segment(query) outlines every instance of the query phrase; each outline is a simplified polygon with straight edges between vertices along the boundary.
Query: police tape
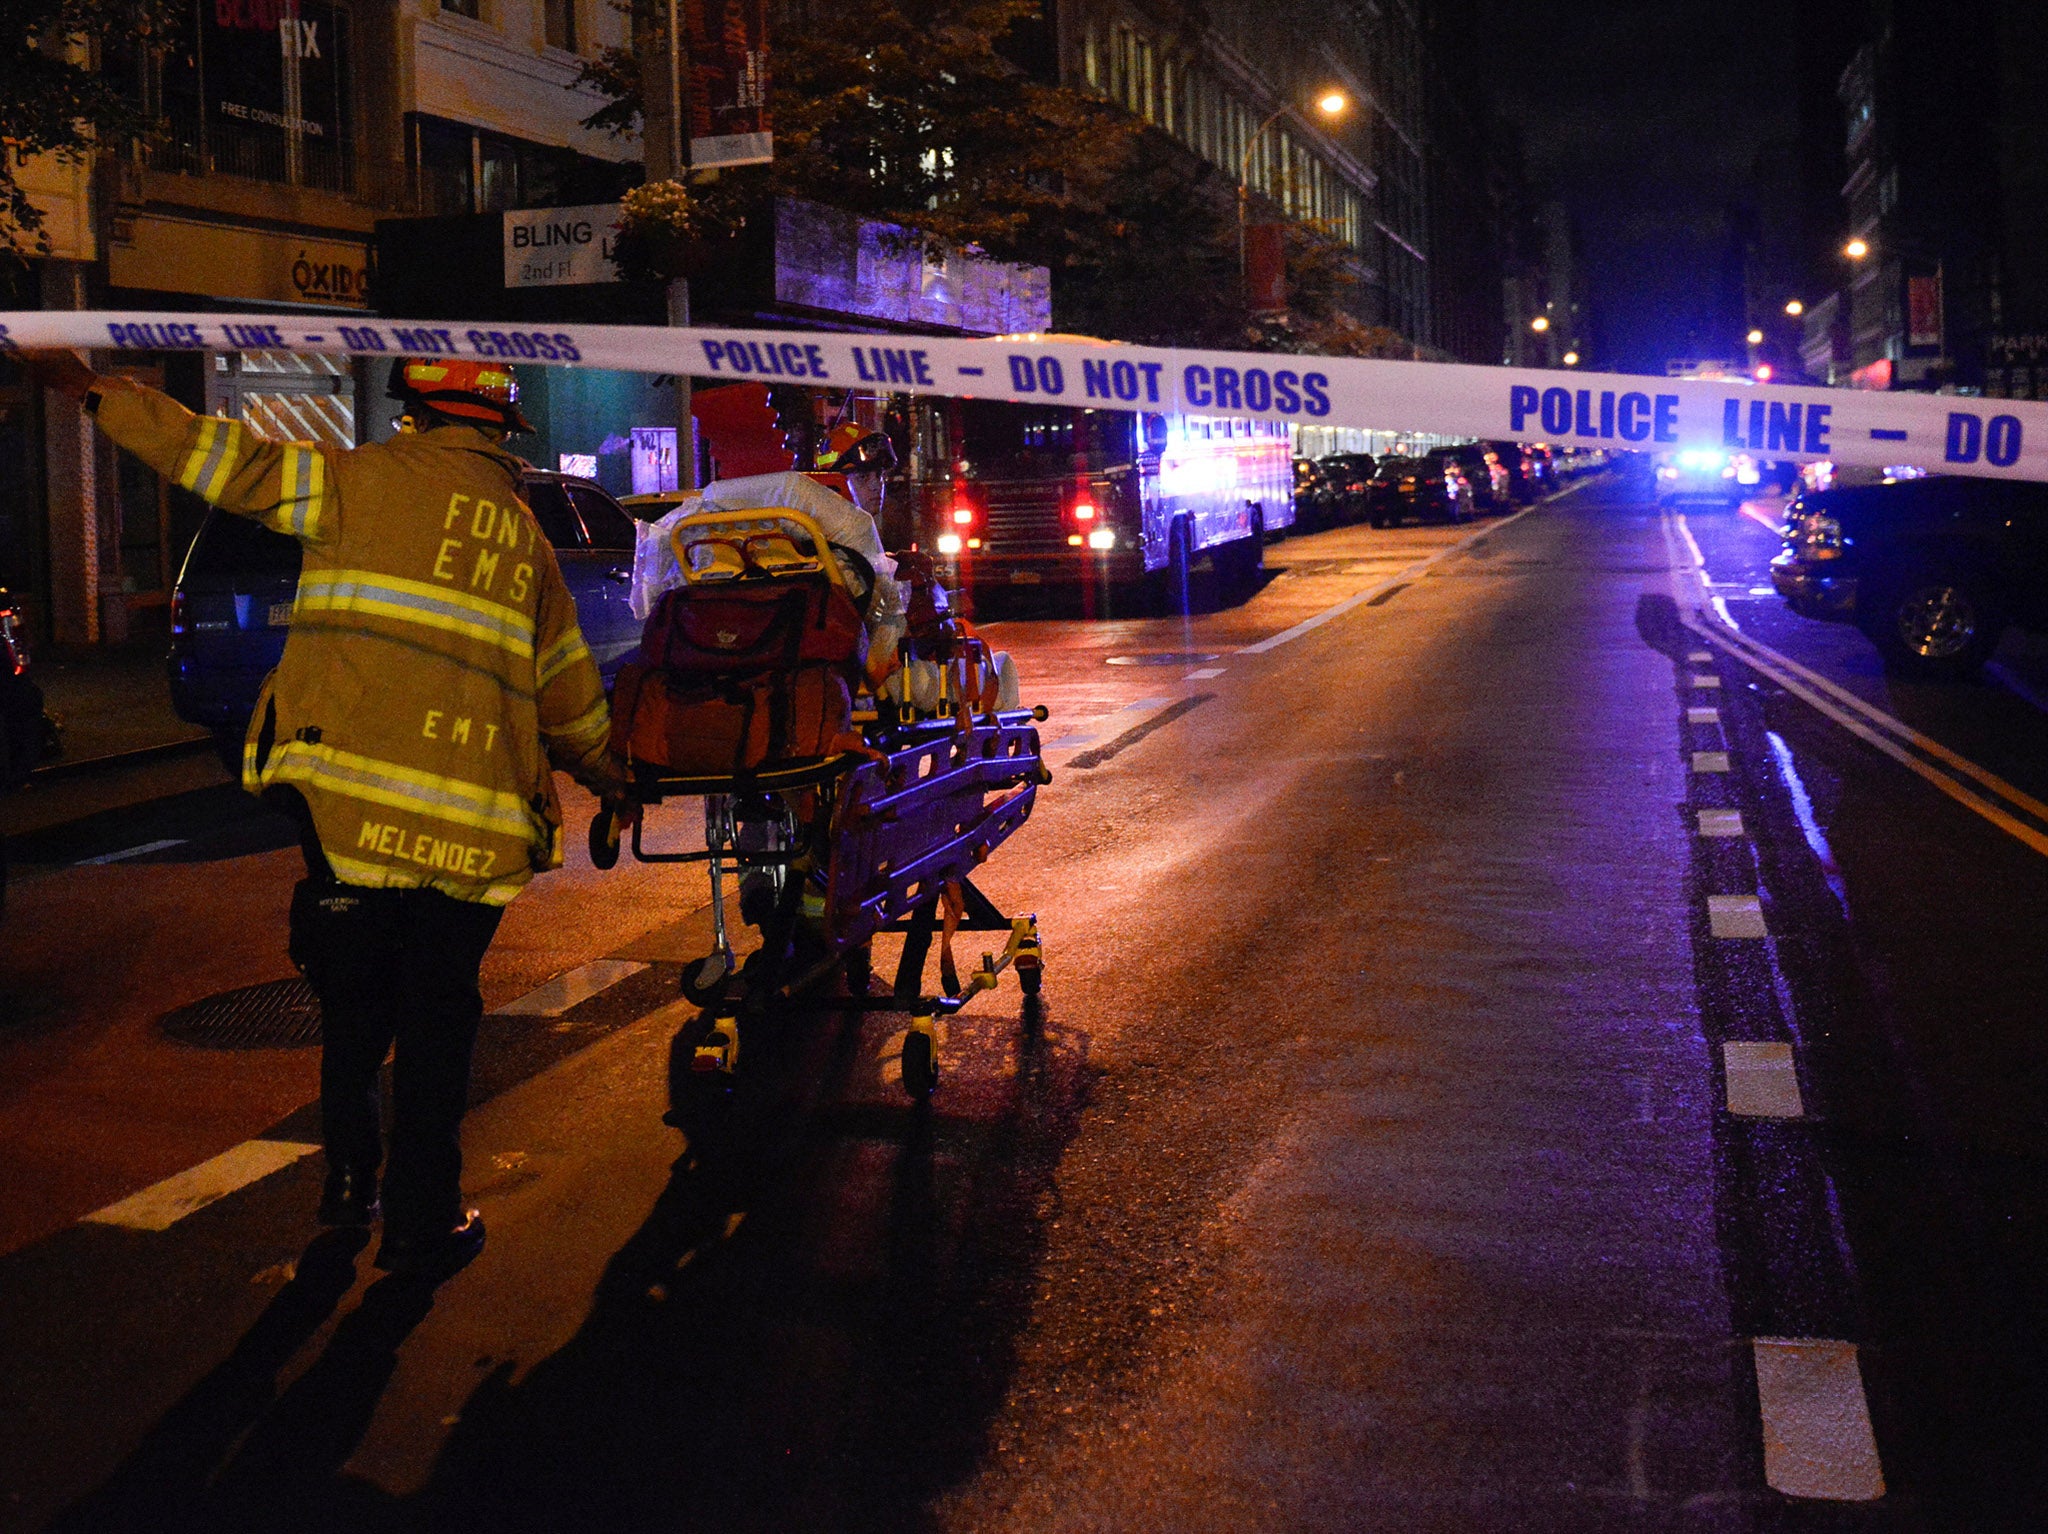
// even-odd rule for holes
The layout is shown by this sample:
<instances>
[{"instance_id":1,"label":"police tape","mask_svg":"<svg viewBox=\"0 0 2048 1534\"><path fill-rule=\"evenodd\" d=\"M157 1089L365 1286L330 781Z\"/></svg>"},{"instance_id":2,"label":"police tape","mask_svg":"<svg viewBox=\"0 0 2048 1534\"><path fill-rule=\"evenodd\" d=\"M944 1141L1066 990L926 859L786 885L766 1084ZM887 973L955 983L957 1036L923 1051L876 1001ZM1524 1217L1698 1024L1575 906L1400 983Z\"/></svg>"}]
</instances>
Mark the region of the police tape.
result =
<instances>
[{"instance_id":1,"label":"police tape","mask_svg":"<svg viewBox=\"0 0 2048 1534\"><path fill-rule=\"evenodd\" d=\"M139 352L169 350L275 350L379 358L440 355L782 384L1258 420L1291 424L1678 454L1728 454L1869 466L1912 465L1943 472L2048 481L2048 404L1951 396L1434 363L1146 347L1067 338L971 338L690 327L575 325L537 327L336 317L43 311L0 313L0 350L52 347Z\"/></svg>"}]
</instances>

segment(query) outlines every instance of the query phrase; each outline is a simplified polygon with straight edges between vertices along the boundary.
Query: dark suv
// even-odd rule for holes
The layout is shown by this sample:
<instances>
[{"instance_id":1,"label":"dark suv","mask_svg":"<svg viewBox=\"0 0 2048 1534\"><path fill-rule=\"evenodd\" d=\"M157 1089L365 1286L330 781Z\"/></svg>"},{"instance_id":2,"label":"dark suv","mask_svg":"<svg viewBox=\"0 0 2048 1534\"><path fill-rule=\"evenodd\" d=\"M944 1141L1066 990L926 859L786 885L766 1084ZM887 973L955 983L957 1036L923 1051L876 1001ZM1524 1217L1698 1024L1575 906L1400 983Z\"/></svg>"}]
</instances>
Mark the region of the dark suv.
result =
<instances>
[{"instance_id":1,"label":"dark suv","mask_svg":"<svg viewBox=\"0 0 2048 1534\"><path fill-rule=\"evenodd\" d=\"M283 655L300 568L300 548L296 540L216 509L208 515L188 554L172 596L169 671L173 705L180 717L213 730L231 770L239 770L241 744L261 683ZM629 595L635 524L608 493L586 479L531 469L522 476L521 493L554 548L585 637L607 681L638 642L642 625L631 614Z\"/></svg>"},{"instance_id":2,"label":"dark suv","mask_svg":"<svg viewBox=\"0 0 2048 1534\"><path fill-rule=\"evenodd\" d=\"M1969 677L1989 658L2007 624L2048 629L2048 484L1955 477L1933 477L1802 493L1788 505L1781 531L1787 546L1772 562L1773 584L1794 610L1808 617L1853 621L1874 642L1891 668L1902 675L1941 680Z\"/></svg>"}]
</instances>

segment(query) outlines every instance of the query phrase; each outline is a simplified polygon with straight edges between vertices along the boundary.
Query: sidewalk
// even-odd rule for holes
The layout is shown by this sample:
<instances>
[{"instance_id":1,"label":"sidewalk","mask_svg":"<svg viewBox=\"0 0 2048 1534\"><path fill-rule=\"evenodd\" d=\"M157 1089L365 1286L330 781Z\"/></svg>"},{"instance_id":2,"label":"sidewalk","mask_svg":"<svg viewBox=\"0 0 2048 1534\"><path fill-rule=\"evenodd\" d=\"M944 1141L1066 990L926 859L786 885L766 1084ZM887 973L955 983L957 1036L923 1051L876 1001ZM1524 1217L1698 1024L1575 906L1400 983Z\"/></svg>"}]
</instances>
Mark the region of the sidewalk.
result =
<instances>
[{"instance_id":1,"label":"sidewalk","mask_svg":"<svg viewBox=\"0 0 2048 1534\"><path fill-rule=\"evenodd\" d=\"M165 640L156 637L116 647L46 649L37 654L34 677L45 694L47 711L61 726L62 756L43 767L73 768L82 763L152 748L206 740L207 731L178 718L172 708L165 666Z\"/></svg>"}]
</instances>

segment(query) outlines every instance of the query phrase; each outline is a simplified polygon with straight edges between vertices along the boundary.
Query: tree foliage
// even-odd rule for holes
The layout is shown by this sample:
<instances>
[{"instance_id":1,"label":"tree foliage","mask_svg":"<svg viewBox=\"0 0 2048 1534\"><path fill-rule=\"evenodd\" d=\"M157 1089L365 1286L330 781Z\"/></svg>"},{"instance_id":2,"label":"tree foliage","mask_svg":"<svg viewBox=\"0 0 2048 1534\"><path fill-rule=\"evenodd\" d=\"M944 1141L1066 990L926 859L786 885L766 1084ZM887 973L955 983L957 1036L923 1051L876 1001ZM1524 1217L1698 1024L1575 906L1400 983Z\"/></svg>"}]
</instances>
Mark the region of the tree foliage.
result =
<instances>
[{"instance_id":1,"label":"tree foliage","mask_svg":"<svg viewBox=\"0 0 2048 1534\"><path fill-rule=\"evenodd\" d=\"M1361 269L1355 254L1305 225L1288 226L1291 315L1279 324L1249 314L1237 270L1235 184L1200 159L1085 92L1041 82L1015 61L1039 23L1036 0L843 0L805 25L785 27L773 40L771 71L776 157L772 166L724 172L705 192L704 207L737 222L774 192L797 196L911 229L937 246L972 247L998 258L1052 267L1056 328L1136 342L1406 356L1404 340L1359 322ZM665 6L660 0L614 0L630 17L640 48L612 48L585 66L580 81L608 98L587 124L623 135L637 131L642 117L640 58L663 58Z\"/></svg>"},{"instance_id":2,"label":"tree foliage","mask_svg":"<svg viewBox=\"0 0 2048 1534\"><path fill-rule=\"evenodd\" d=\"M0 0L0 195L0 244L19 249L26 243L42 248L42 218L19 179L22 160L44 153L75 161L97 146L123 143L153 126L137 101L98 67L98 42L109 37L143 45L171 34L179 10L174 0Z\"/></svg>"}]
</instances>

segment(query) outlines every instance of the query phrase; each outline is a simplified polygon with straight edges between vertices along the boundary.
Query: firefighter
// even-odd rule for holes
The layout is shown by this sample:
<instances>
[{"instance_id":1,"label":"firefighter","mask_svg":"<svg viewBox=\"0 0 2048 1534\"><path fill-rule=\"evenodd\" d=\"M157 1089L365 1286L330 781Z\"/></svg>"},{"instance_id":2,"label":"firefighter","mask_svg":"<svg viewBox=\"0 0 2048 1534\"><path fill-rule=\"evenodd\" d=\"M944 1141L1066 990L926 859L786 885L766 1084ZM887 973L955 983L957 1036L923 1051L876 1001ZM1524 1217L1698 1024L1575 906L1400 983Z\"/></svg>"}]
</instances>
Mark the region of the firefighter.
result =
<instances>
[{"instance_id":1,"label":"firefighter","mask_svg":"<svg viewBox=\"0 0 2048 1534\"><path fill-rule=\"evenodd\" d=\"M375 1261L384 1270L437 1280L461 1269L484 1245L483 1220L461 1200L459 1135L480 1013L479 968L505 906L534 874L562 863L562 826L549 763L570 773L630 820L625 773L608 751L608 704L550 547L518 493L522 463L502 444L527 430L508 370L467 359L416 359L393 364L391 390L406 412L397 438L348 450L262 440L234 420L196 416L163 393L119 377L97 377L71 352L29 358L45 385L80 400L104 433L163 475L216 506L298 539L304 559L284 658L262 689L243 753L243 786L290 813L299 826L309 871L292 896L290 948L323 1005L321 1096L326 1179L318 1218L327 1225L368 1227L380 1214L379 1068L394 1045L394 1136L380 1194L385 1233Z\"/></svg>"}]
</instances>

